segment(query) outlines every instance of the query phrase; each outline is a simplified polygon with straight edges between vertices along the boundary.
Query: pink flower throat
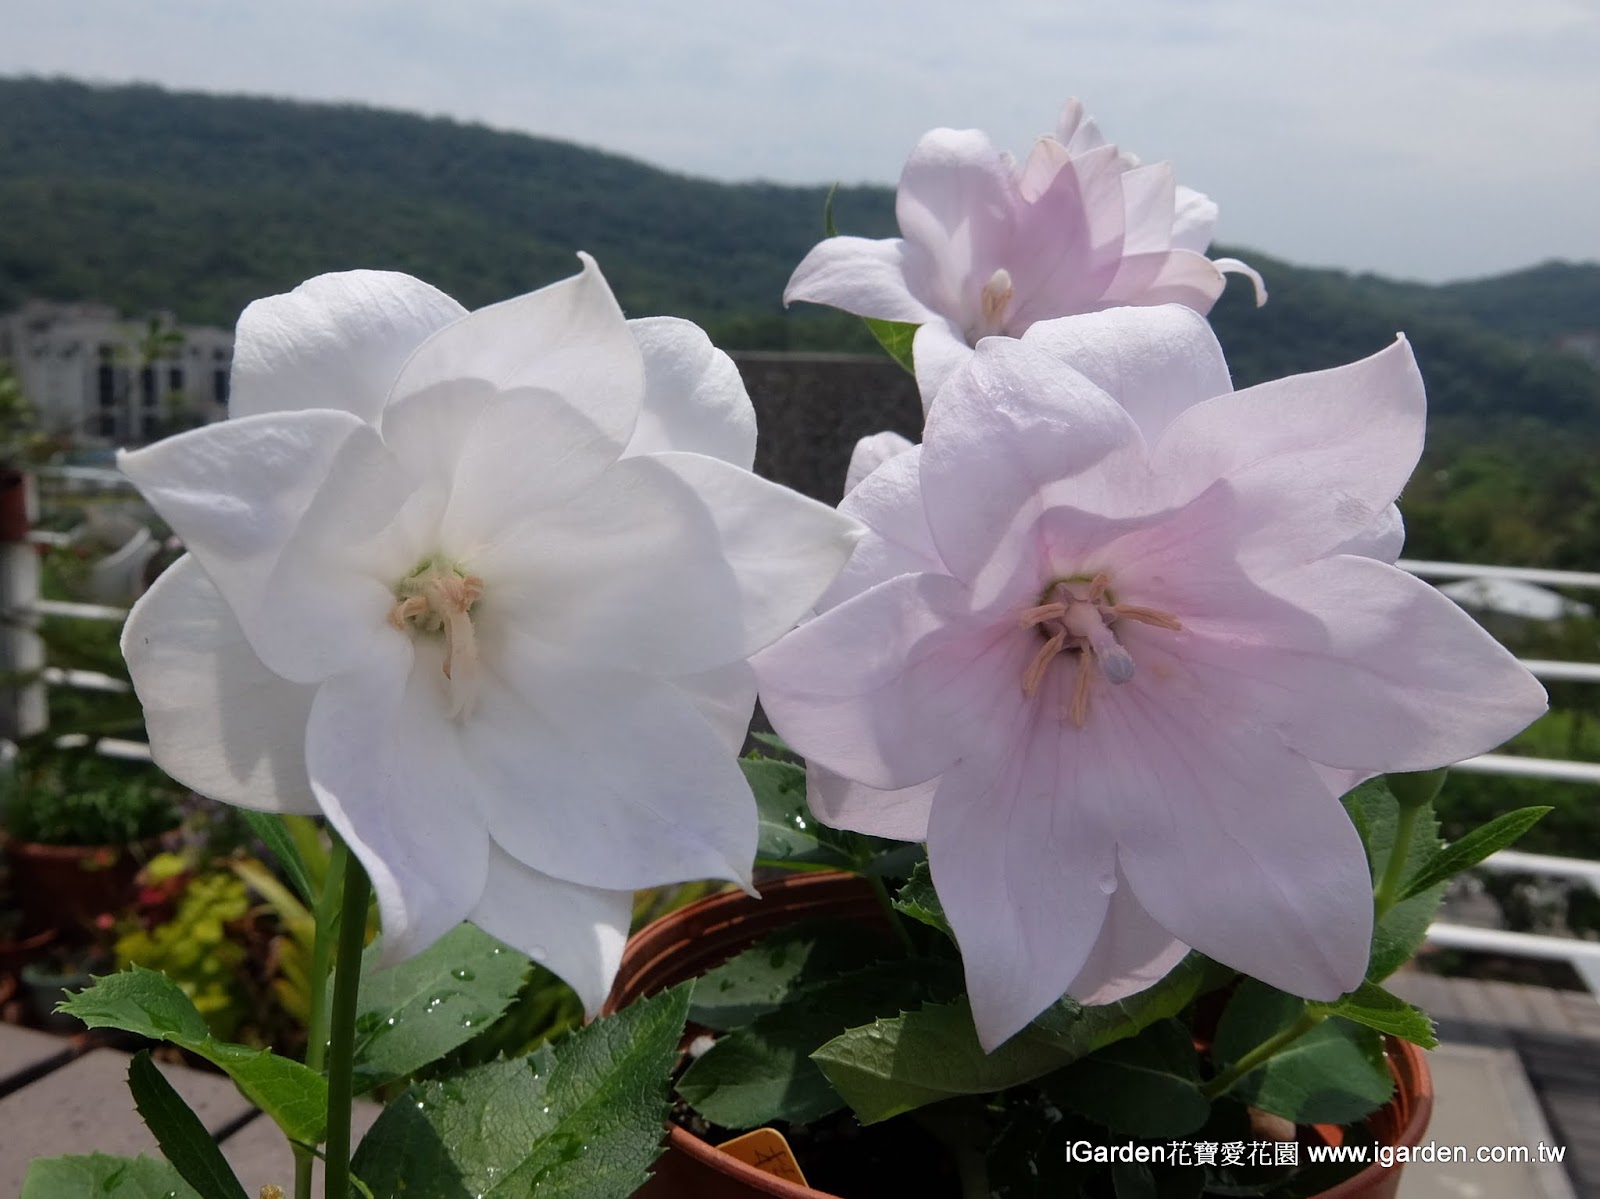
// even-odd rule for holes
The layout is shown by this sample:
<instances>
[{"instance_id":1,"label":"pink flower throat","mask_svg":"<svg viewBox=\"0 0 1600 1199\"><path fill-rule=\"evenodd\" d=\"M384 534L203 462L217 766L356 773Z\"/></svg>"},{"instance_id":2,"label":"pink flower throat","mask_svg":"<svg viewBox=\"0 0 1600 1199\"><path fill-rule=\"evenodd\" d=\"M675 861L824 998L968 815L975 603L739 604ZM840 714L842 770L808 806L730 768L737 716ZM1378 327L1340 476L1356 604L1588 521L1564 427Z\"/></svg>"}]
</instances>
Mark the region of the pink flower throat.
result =
<instances>
[{"instance_id":1,"label":"pink flower throat","mask_svg":"<svg viewBox=\"0 0 1600 1199\"><path fill-rule=\"evenodd\" d=\"M1152 608L1115 602L1109 588L1109 576L1102 571L1089 578L1059 579L1045 588L1040 603L1020 613L1023 628L1036 627L1045 640L1022 675L1022 690L1029 699L1036 694L1052 662L1062 653L1077 652L1077 671L1071 700L1065 715L1079 729L1086 721L1091 684L1096 670L1115 686L1131 681L1135 672L1135 661L1111 629L1120 620L1129 620L1175 631L1183 627L1173 615Z\"/></svg>"}]
</instances>

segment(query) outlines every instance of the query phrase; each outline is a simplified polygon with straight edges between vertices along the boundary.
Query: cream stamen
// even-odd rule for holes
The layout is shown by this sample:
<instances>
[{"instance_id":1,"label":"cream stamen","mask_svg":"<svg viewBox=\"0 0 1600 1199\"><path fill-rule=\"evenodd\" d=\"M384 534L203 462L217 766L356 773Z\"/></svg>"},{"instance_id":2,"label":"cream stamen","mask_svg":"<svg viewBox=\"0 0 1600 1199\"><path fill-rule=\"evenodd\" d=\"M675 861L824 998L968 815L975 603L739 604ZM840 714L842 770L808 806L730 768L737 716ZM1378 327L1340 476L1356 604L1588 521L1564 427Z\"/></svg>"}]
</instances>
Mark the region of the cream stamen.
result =
<instances>
[{"instance_id":1,"label":"cream stamen","mask_svg":"<svg viewBox=\"0 0 1600 1199\"><path fill-rule=\"evenodd\" d=\"M477 576L465 575L430 561L396 588L397 600L387 619L397 629L429 634L443 633L445 644L443 669L450 716L459 717L469 712L476 694L480 662L471 610L483 593L483 581Z\"/></svg>"},{"instance_id":2,"label":"cream stamen","mask_svg":"<svg viewBox=\"0 0 1600 1199\"><path fill-rule=\"evenodd\" d=\"M1072 695L1065 716L1080 729L1086 721L1090 690L1095 672L1114 685L1126 684L1135 675L1135 661L1111 628L1121 619L1177 631L1183 626L1172 614L1144 606L1116 603L1110 593L1110 577L1102 571L1089 579L1060 580L1048 587L1041 598L1053 597L1020 613L1022 627L1037 627L1046 638L1023 673L1022 684L1024 695L1030 698L1039 690L1051 662L1062 653L1076 651L1078 658Z\"/></svg>"},{"instance_id":3,"label":"cream stamen","mask_svg":"<svg viewBox=\"0 0 1600 1199\"><path fill-rule=\"evenodd\" d=\"M1007 269L1001 268L996 270L983 287L980 294L980 313L978 326L974 331L978 338L1003 332L1014 293L1013 281Z\"/></svg>"}]
</instances>

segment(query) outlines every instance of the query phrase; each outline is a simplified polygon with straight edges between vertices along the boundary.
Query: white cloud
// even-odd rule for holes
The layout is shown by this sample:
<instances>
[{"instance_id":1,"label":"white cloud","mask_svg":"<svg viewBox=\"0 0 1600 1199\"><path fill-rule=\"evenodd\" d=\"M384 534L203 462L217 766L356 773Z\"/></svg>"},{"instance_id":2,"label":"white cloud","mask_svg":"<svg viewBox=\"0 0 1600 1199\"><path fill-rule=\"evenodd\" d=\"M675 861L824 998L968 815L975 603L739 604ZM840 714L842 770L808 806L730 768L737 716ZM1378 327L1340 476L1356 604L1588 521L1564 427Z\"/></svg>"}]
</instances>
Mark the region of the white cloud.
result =
<instances>
[{"instance_id":1,"label":"white cloud","mask_svg":"<svg viewBox=\"0 0 1600 1199\"><path fill-rule=\"evenodd\" d=\"M1019 152L1048 127L1066 95L1080 95L1111 136L1146 159L1173 158L1183 177L1221 202L1223 238L1296 260L1436 279L1490 273L1550 257L1600 258L1592 198L1600 191L1600 14L1588 0L1344 0L1338 5L1294 5L1275 0L994 0L981 11L967 0L815 0L803 5L741 0L612 0L581 5L550 0L460 0L449 6L405 0L276 0L271 6L202 0L0 0L0 25L16 33L0 45L0 71L148 80L171 86L349 100L458 117L597 145L692 174L800 182L892 180L916 136L937 123L980 127Z\"/></svg>"}]
</instances>

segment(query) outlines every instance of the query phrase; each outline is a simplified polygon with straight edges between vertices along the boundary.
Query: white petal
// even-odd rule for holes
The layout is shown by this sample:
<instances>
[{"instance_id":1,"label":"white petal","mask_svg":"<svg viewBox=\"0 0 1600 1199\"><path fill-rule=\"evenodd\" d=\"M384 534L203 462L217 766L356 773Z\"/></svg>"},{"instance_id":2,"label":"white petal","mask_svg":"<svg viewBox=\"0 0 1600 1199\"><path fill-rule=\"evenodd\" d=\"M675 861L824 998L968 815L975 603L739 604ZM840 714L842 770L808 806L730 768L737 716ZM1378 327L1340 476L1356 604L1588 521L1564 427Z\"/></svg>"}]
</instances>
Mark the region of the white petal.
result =
<instances>
[{"instance_id":1,"label":"white petal","mask_svg":"<svg viewBox=\"0 0 1600 1199\"><path fill-rule=\"evenodd\" d=\"M486 584L485 604L495 603L541 640L597 662L667 676L695 673L740 660L777 638L810 609L848 557L860 527L833 510L719 460L691 454L669 453L620 460L601 480L561 508L518 527L475 559Z\"/></svg>"},{"instance_id":2,"label":"white petal","mask_svg":"<svg viewBox=\"0 0 1600 1199\"><path fill-rule=\"evenodd\" d=\"M548 390L570 403L614 445L613 457L620 454L633 432L643 397L643 367L639 350L616 301L591 257L580 253L583 269L578 275L533 292L476 311L430 338L404 366L391 394L390 402L455 386L463 380L480 380L500 390Z\"/></svg>"},{"instance_id":3,"label":"white petal","mask_svg":"<svg viewBox=\"0 0 1600 1199\"><path fill-rule=\"evenodd\" d=\"M232 610L256 653L272 671L294 682L315 683L358 662L385 628L393 580L380 580L361 557L364 548L389 525L414 485L382 444L375 429L346 411L305 410L222 421L119 456L118 464L195 555Z\"/></svg>"},{"instance_id":4,"label":"white petal","mask_svg":"<svg viewBox=\"0 0 1600 1199\"><path fill-rule=\"evenodd\" d=\"M429 336L464 316L467 311L444 293L408 275L376 270L319 275L289 293L254 301L243 311L237 327L230 384L230 417L312 408L343 409L374 425L401 366Z\"/></svg>"},{"instance_id":5,"label":"white petal","mask_svg":"<svg viewBox=\"0 0 1600 1199\"><path fill-rule=\"evenodd\" d=\"M786 287L783 298L786 305L798 301L826 304L863 317L920 324L936 318L932 309L910 291L906 244L899 239L872 240L858 237L838 236L826 239L813 248L799 264Z\"/></svg>"},{"instance_id":6,"label":"white petal","mask_svg":"<svg viewBox=\"0 0 1600 1199\"><path fill-rule=\"evenodd\" d=\"M1397 505L1391 504L1365 528L1338 546L1333 552L1368 557L1393 565L1403 550L1405 531L1402 515Z\"/></svg>"},{"instance_id":7,"label":"white petal","mask_svg":"<svg viewBox=\"0 0 1600 1199\"><path fill-rule=\"evenodd\" d=\"M890 459L914 447L914 443L900 434L892 431L885 431L858 439L852 452L847 470L844 490L846 494L852 491L870 474Z\"/></svg>"},{"instance_id":8,"label":"white petal","mask_svg":"<svg viewBox=\"0 0 1600 1199\"><path fill-rule=\"evenodd\" d=\"M313 704L307 738L307 763L314 792L327 817L367 871L378 901L384 934L384 961L390 964L416 955L469 916L484 894L490 841L481 811L487 802L481 785L461 752L458 728L444 710L444 691L432 676L440 668L438 655L413 654L410 641L396 634L358 671L336 676L322 685Z\"/></svg>"},{"instance_id":9,"label":"white petal","mask_svg":"<svg viewBox=\"0 0 1600 1199\"><path fill-rule=\"evenodd\" d=\"M668 681L686 696L700 714L722 739L729 752L736 755L742 750L748 733L757 697L757 684L754 672L747 661L740 661L702 673L672 677Z\"/></svg>"},{"instance_id":10,"label":"white petal","mask_svg":"<svg viewBox=\"0 0 1600 1199\"><path fill-rule=\"evenodd\" d=\"M556 878L604 889L632 889L702 878L722 878L748 885L756 844L756 810L749 787L723 737L700 716L681 690L643 675L575 668L523 638L512 637L501 659L502 677L486 680L478 707L461 729L469 760L490 785L490 827L496 842L518 859Z\"/></svg>"},{"instance_id":11,"label":"white petal","mask_svg":"<svg viewBox=\"0 0 1600 1199\"><path fill-rule=\"evenodd\" d=\"M1222 349L1205 318L1183 305L1123 308L1035 323L1022 337L1024 344L1036 347L1090 379L1127 409L1148 444L1154 445L1177 414L1198 403L1233 391Z\"/></svg>"},{"instance_id":12,"label":"white petal","mask_svg":"<svg viewBox=\"0 0 1600 1199\"><path fill-rule=\"evenodd\" d=\"M958 327L953 322L941 317L922 325L913 337L913 363L924 414L929 412L936 397L948 380L972 358L973 350Z\"/></svg>"},{"instance_id":13,"label":"white petal","mask_svg":"<svg viewBox=\"0 0 1600 1199\"><path fill-rule=\"evenodd\" d=\"M628 325L642 353L645 373L645 393L640 417L624 454L628 456L676 450L708 455L748 471L753 465L756 446L756 415L737 368L727 355L714 347L705 333L691 322L669 317L629 320Z\"/></svg>"},{"instance_id":14,"label":"white petal","mask_svg":"<svg viewBox=\"0 0 1600 1199\"><path fill-rule=\"evenodd\" d=\"M875 789L833 773L813 763L807 763L807 799L812 812L824 823L833 827L891 839L915 842L926 842L932 802L939 783L938 777L910 787L893 790Z\"/></svg>"},{"instance_id":15,"label":"white petal","mask_svg":"<svg viewBox=\"0 0 1600 1199\"><path fill-rule=\"evenodd\" d=\"M480 928L554 972L576 991L589 1017L597 1015L610 990L621 961L631 917L633 893L579 886L537 872L492 844L484 893L468 918Z\"/></svg>"},{"instance_id":16,"label":"white petal","mask_svg":"<svg viewBox=\"0 0 1600 1199\"><path fill-rule=\"evenodd\" d=\"M190 554L169 567L134 607L122 631L122 651L143 710L152 754L157 764L181 783L210 798L256 810L312 814L319 812L306 774L304 741L315 688L288 682L268 670L250 648L224 600Z\"/></svg>"},{"instance_id":17,"label":"white petal","mask_svg":"<svg viewBox=\"0 0 1600 1199\"><path fill-rule=\"evenodd\" d=\"M1226 257L1212 260L1212 264L1219 272L1245 275L1251 281L1255 302L1258 308L1267 302L1268 295L1264 280L1260 273L1239 259Z\"/></svg>"},{"instance_id":18,"label":"white petal","mask_svg":"<svg viewBox=\"0 0 1600 1199\"><path fill-rule=\"evenodd\" d=\"M1173 230L1177 190L1172 166L1168 163L1158 163L1124 172L1122 176L1126 218L1123 254L1162 252L1174 247Z\"/></svg>"},{"instance_id":19,"label":"white petal","mask_svg":"<svg viewBox=\"0 0 1600 1199\"><path fill-rule=\"evenodd\" d=\"M1203 253L1209 248L1218 218L1218 205L1197 190L1179 184L1175 190L1175 217L1171 238L1172 247Z\"/></svg>"}]
</instances>

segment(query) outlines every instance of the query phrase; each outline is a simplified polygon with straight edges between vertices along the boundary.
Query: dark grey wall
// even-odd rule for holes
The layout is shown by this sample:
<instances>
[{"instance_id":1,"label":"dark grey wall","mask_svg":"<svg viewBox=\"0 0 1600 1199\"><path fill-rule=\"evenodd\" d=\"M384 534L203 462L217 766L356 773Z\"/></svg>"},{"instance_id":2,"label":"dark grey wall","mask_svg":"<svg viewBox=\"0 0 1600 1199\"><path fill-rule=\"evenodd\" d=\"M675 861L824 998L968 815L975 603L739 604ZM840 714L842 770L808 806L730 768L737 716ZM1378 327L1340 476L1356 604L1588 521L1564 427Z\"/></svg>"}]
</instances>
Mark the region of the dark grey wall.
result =
<instances>
[{"instance_id":1,"label":"dark grey wall","mask_svg":"<svg viewBox=\"0 0 1600 1199\"><path fill-rule=\"evenodd\" d=\"M833 506L840 500L851 451L859 438L889 429L916 441L921 440L922 411L916 386L912 376L884 355L825 355L769 352L737 352L731 355L740 371L756 411L758 423L757 473Z\"/></svg>"}]
</instances>

